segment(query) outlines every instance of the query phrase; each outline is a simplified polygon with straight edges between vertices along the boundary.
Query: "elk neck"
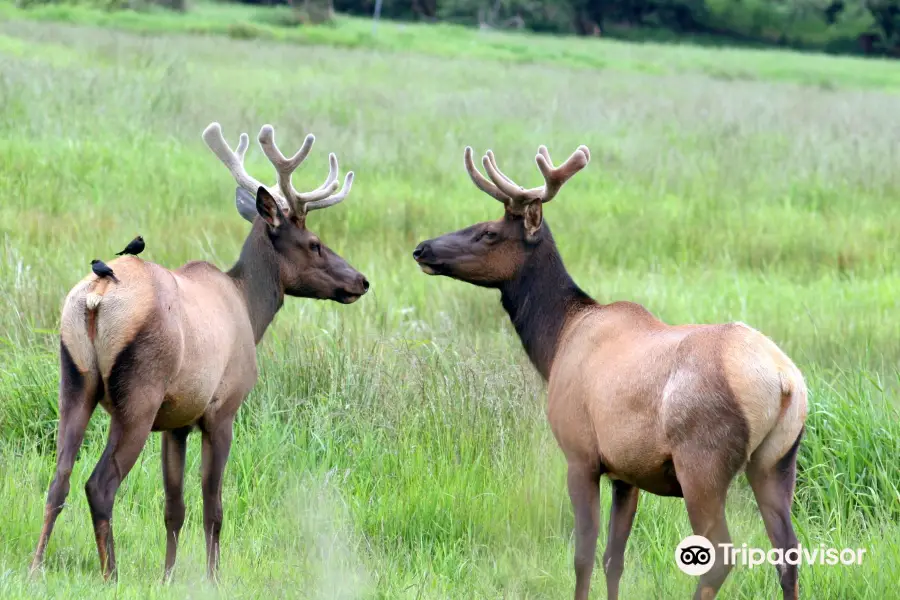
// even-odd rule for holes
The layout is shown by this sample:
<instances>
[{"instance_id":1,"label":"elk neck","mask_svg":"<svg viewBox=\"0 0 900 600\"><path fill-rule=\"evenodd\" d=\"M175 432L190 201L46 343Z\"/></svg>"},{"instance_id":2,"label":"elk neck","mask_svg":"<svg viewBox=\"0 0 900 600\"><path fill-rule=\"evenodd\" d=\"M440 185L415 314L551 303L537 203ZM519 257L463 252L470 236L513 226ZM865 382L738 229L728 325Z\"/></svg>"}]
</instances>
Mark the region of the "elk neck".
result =
<instances>
[{"instance_id":1,"label":"elk neck","mask_svg":"<svg viewBox=\"0 0 900 600\"><path fill-rule=\"evenodd\" d=\"M542 225L546 229L542 240L528 258L516 278L500 286L501 302L518 334L529 359L545 380L548 380L561 335L569 319L597 304L591 297L578 287L566 270L546 222Z\"/></svg>"},{"instance_id":2,"label":"elk neck","mask_svg":"<svg viewBox=\"0 0 900 600\"><path fill-rule=\"evenodd\" d=\"M281 281L277 254L265 230L266 226L262 219L256 219L250 233L244 243L239 259L227 273L234 281L245 300L256 343L260 341L275 315L283 304L284 290Z\"/></svg>"}]
</instances>

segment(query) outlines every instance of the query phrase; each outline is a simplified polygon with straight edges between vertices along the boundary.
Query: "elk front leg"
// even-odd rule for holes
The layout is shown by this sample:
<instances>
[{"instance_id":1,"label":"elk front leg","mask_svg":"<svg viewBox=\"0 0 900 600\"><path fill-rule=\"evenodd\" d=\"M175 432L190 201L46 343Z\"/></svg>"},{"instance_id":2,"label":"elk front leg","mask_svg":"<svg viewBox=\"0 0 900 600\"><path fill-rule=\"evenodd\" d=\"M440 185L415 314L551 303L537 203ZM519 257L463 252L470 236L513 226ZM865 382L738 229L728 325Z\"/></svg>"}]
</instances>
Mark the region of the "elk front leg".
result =
<instances>
[{"instance_id":1,"label":"elk front leg","mask_svg":"<svg viewBox=\"0 0 900 600\"><path fill-rule=\"evenodd\" d=\"M588 600L591 577L594 565L599 528L599 473L591 465L569 462L567 479L568 489L574 512L575 522L575 548L574 565L576 576L575 600Z\"/></svg>"},{"instance_id":2,"label":"elk front leg","mask_svg":"<svg viewBox=\"0 0 900 600\"><path fill-rule=\"evenodd\" d=\"M187 438L190 431L190 427L164 432L162 436L162 467L163 481L166 500L164 517L166 529L166 550L164 580L170 580L176 558L178 541L185 517L184 490L184 473Z\"/></svg>"},{"instance_id":3,"label":"elk front leg","mask_svg":"<svg viewBox=\"0 0 900 600\"><path fill-rule=\"evenodd\" d=\"M232 427L233 417L224 422L218 423L209 430L204 429L202 448L202 487L204 514L204 526L207 550L207 573L209 580L217 581L220 552L219 540L223 516L221 496L223 472L229 456L233 432Z\"/></svg>"},{"instance_id":4,"label":"elk front leg","mask_svg":"<svg viewBox=\"0 0 900 600\"><path fill-rule=\"evenodd\" d=\"M619 480L612 480L612 503L609 524L607 546L604 556L604 567L607 583L607 596L609 600L616 600L618 596L620 579L624 568L624 555L627 543L632 527L637 508L639 493L639 488Z\"/></svg>"}]
</instances>

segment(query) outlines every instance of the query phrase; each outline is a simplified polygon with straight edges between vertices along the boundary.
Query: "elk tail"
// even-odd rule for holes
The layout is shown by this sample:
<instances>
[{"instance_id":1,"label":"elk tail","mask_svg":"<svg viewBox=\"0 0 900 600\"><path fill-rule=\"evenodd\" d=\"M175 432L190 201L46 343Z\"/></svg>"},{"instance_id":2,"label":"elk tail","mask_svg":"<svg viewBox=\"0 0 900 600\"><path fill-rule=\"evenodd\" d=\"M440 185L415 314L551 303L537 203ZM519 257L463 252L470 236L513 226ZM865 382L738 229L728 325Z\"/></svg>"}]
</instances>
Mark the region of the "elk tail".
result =
<instances>
[{"instance_id":1,"label":"elk tail","mask_svg":"<svg viewBox=\"0 0 900 600\"><path fill-rule=\"evenodd\" d=\"M94 285L90 292L85 296L85 302L87 317L87 331L89 339L93 342L96 335L96 316L104 295L109 284L105 278L96 280Z\"/></svg>"},{"instance_id":2,"label":"elk tail","mask_svg":"<svg viewBox=\"0 0 900 600\"><path fill-rule=\"evenodd\" d=\"M791 377L787 374L780 372L779 375L782 397L789 397L793 394L794 386Z\"/></svg>"},{"instance_id":3,"label":"elk tail","mask_svg":"<svg viewBox=\"0 0 900 600\"><path fill-rule=\"evenodd\" d=\"M102 300L103 296L94 292L87 294L85 299L87 311L90 313L94 313L99 306Z\"/></svg>"}]
</instances>

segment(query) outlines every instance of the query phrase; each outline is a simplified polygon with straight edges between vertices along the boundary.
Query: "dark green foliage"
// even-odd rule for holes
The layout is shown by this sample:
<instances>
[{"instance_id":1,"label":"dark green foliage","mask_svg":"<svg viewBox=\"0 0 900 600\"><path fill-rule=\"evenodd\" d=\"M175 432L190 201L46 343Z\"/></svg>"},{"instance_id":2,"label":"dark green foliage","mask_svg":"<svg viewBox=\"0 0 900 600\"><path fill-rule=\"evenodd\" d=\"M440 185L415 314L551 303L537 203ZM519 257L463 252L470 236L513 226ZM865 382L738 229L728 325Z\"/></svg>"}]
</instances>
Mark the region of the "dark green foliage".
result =
<instances>
[{"instance_id":1,"label":"dark green foliage","mask_svg":"<svg viewBox=\"0 0 900 600\"><path fill-rule=\"evenodd\" d=\"M864 0L865 7L872 15L874 19L883 44L887 48L892 48L895 52L900 49L900 0Z\"/></svg>"},{"instance_id":2,"label":"dark green foliage","mask_svg":"<svg viewBox=\"0 0 900 600\"><path fill-rule=\"evenodd\" d=\"M658 41L689 41L717 45L780 46L837 53L853 53L900 56L900 0L493 0L383 0L380 13L381 18L405 21L448 22L488 29L525 29L536 32ZM357 16L374 16L376 0L234 0L240 3L265 6L281 5L291 8L291 15L278 23L287 27L331 22L334 11ZM107 10L138 10L159 7L180 11L187 10L186 0L15 0L22 7L44 4L83 4ZM242 24L236 24L233 37L242 37L246 32Z\"/></svg>"},{"instance_id":3,"label":"dark green foliage","mask_svg":"<svg viewBox=\"0 0 900 600\"><path fill-rule=\"evenodd\" d=\"M705 36L715 42L757 43L841 52L896 53L900 45L900 0L550 0L539 2L528 0L384 0L381 12L382 17L394 19L441 20L487 28L506 29L526 28L532 31L620 37L645 37L653 31L668 32L678 35ZM334 7L339 12L364 16L373 15L375 0L336 0ZM261 0L246 0L255 4Z\"/></svg>"}]
</instances>

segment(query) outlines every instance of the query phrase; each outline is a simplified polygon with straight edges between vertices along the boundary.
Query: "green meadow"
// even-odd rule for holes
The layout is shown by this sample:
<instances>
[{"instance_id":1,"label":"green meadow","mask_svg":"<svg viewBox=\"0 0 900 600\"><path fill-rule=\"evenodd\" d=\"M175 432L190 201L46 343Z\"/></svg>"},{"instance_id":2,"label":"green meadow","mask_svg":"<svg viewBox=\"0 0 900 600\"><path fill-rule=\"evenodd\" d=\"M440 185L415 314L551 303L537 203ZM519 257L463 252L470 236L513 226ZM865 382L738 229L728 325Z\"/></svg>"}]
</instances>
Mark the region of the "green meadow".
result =
<instances>
[{"instance_id":1,"label":"green meadow","mask_svg":"<svg viewBox=\"0 0 900 600\"><path fill-rule=\"evenodd\" d=\"M565 464L544 417L545 393L499 303L499 293L420 273L410 254L420 240L501 215L501 205L475 189L463 169L463 148L493 149L504 171L525 186L540 183L534 151L544 143L558 163L583 142L593 159L543 211L573 278L599 301L636 300L669 323L742 321L768 334L796 361L810 385L810 414L800 456L793 522L805 547L867 548L861 566L800 566L802 598L894 598L900 575L900 75L897 63L777 52L525 36L382 22L374 35L369 22L341 18L335 27L285 29L276 10L199 5L187 15L94 12L80 7L21 9L0 3L0 598L302 598L321 599L566 598L574 590L572 516L565 483ZM221 585L206 583L199 471L200 436L189 437L186 521L173 583L161 585L165 543L159 436L154 434L119 492L114 515L119 581L103 585L83 486L104 448L108 415L96 411L72 477L72 489L49 546L44 570L32 581L27 576L55 463L59 312L65 295L88 271L91 258L109 259L139 232L148 242L143 258L174 269L192 258L229 268L250 228L234 209L234 182L199 137L216 120L233 147L242 131L251 136L247 170L266 183L275 177L254 140L262 124L274 124L281 149L291 153L311 131L318 141L294 181L311 189L324 179L331 150L357 178L346 202L310 216L308 225L373 283L369 293L353 305L289 298L258 348L260 380L239 413L224 488ZM697 581L676 568L673 549L691 531L682 501L643 495L626 555L623 598L688 598ZM729 526L736 545L770 547L749 486L741 475L728 496ZM722 598L780 598L775 569L737 567L723 586ZM591 597L603 598L602 533ZM609 505L609 484L603 481L603 528Z\"/></svg>"}]
</instances>

